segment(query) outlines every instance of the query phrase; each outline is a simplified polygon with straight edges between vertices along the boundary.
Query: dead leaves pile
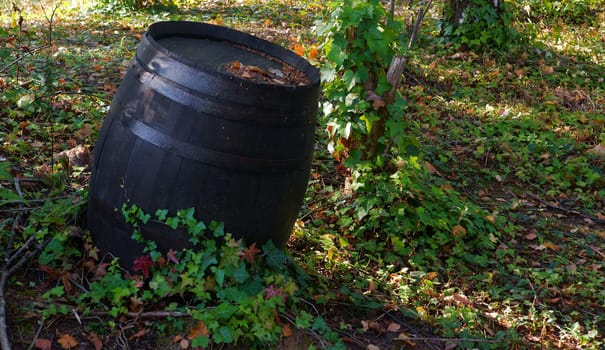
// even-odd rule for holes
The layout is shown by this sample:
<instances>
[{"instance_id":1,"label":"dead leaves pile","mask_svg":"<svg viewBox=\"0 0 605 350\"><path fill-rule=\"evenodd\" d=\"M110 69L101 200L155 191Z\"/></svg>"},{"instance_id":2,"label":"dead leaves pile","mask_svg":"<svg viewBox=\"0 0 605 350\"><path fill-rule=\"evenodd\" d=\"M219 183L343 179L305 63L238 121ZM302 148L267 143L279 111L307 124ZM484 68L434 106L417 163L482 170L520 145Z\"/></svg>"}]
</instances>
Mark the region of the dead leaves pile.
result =
<instances>
[{"instance_id":1,"label":"dead leaves pile","mask_svg":"<svg viewBox=\"0 0 605 350\"><path fill-rule=\"evenodd\" d=\"M281 69L270 68L266 70L256 66L243 64L239 61L232 61L226 66L225 70L229 73L235 76L252 81L272 84L277 85L287 85L300 86L309 84L310 82L304 73L286 64L283 64Z\"/></svg>"}]
</instances>

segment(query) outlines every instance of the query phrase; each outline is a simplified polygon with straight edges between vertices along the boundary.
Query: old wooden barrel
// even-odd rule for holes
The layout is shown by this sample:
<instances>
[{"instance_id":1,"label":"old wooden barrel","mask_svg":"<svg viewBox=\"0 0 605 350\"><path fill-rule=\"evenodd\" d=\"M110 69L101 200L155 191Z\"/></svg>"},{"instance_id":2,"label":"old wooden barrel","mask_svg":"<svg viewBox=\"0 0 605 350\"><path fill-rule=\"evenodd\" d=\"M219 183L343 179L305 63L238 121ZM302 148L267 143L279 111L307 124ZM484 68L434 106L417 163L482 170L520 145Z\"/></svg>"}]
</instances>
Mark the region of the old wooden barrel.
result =
<instances>
[{"instance_id":1,"label":"old wooden barrel","mask_svg":"<svg viewBox=\"0 0 605 350\"><path fill-rule=\"evenodd\" d=\"M302 203L308 179L314 142L314 133L320 84L319 72L300 56L269 42L245 33L223 27L193 22L171 21L152 24L139 44L135 57L114 98L95 147L92 174L89 186L88 225L97 247L120 258L124 265L131 265L134 259L142 254L141 246L131 240L132 228L127 224L118 208L128 201L153 214L158 209L168 209L173 215L178 209L195 208L197 217L206 222L213 220L224 222L226 231L250 243L270 240L282 247L288 239ZM144 237L155 240L161 250L179 249L188 246L188 238L185 232L173 231L162 225L153 225L143 228Z\"/></svg>"}]
</instances>

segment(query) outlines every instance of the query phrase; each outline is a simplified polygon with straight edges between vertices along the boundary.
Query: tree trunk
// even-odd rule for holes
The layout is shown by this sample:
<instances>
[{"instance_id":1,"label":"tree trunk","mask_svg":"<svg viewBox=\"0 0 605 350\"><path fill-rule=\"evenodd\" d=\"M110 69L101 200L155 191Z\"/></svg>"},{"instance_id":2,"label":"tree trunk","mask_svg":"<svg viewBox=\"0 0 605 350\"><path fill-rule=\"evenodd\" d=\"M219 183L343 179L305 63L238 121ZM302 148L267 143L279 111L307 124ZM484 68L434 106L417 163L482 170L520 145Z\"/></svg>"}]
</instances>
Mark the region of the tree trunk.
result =
<instances>
[{"instance_id":1,"label":"tree trunk","mask_svg":"<svg viewBox=\"0 0 605 350\"><path fill-rule=\"evenodd\" d=\"M482 6L485 2L495 9L499 9L501 4L502 0L447 0L447 3L444 15L446 21L450 23L454 29L465 22L467 20L465 12L469 6Z\"/></svg>"}]
</instances>

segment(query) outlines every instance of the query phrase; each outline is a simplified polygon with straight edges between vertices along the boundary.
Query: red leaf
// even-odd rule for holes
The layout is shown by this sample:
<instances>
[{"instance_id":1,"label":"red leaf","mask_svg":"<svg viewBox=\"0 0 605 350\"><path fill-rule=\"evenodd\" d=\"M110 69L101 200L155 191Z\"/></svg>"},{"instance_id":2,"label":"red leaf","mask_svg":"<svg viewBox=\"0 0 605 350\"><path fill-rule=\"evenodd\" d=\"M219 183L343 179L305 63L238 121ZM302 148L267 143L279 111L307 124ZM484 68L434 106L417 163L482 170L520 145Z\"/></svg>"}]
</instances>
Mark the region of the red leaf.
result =
<instances>
[{"instance_id":1,"label":"red leaf","mask_svg":"<svg viewBox=\"0 0 605 350\"><path fill-rule=\"evenodd\" d=\"M176 251L175 251L172 249L170 249L167 254L167 258L169 262L170 261L176 264L180 263L176 256Z\"/></svg>"},{"instance_id":2,"label":"red leaf","mask_svg":"<svg viewBox=\"0 0 605 350\"><path fill-rule=\"evenodd\" d=\"M58 279L61 275L61 273L57 270L49 266L45 265L40 265L40 270L46 273L53 279Z\"/></svg>"},{"instance_id":3,"label":"red leaf","mask_svg":"<svg viewBox=\"0 0 605 350\"><path fill-rule=\"evenodd\" d=\"M94 333L90 333L88 337L88 339L94 346L95 350L101 350L103 347L103 343L99 336L98 335Z\"/></svg>"},{"instance_id":4,"label":"red leaf","mask_svg":"<svg viewBox=\"0 0 605 350\"><path fill-rule=\"evenodd\" d=\"M241 255L242 255L242 259L249 261L251 265L252 264L254 263L254 256L262 251L256 247L256 243L252 243L248 248L244 248L244 249Z\"/></svg>"},{"instance_id":5,"label":"red leaf","mask_svg":"<svg viewBox=\"0 0 605 350\"><path fill-rule=\"evenodd\" d=\"M44 350L51 350L52 345L51 340L42 338L38 338L37 340L36 338L34 345L37 349Z\"/></svg>"},{"instance_id":6,"label":"red leaf","mask_svg":"<svg viewBox=\"0 0 605 350\"><path fill-rule=\"evenodd\" d=\"M265 299L268 300L274 297L278 297L281 296L283 300L284 304L286 301L287 295L281 290L278 288L276 288L273 284L271 285L265 289Z\"/></svg>"},{"instance_id":7,"label":"red leaf","mask_svg":"<svg viewBox=\"0 0 605 350\"><path fill-rule=\"evenodd\" d=\"M149 275L150 269L153 265L154 264L152 260L148 255L144 255L139 257L134 260L133 268L134 272L141 271L144 277L147 278Z\"/></svg>"},{"instance_id":8,"label":"red leaf","mask_svg":"<svg viewBox=\"0 0 605 350\"><path fill-rule=\"evenodd\" d=\"M101 263L97 265L94 271L95 278L93 279L95 280L99 280L104 276L107 274L107 267L111 264L109 263Z\"/></svg>"}]
</instances>

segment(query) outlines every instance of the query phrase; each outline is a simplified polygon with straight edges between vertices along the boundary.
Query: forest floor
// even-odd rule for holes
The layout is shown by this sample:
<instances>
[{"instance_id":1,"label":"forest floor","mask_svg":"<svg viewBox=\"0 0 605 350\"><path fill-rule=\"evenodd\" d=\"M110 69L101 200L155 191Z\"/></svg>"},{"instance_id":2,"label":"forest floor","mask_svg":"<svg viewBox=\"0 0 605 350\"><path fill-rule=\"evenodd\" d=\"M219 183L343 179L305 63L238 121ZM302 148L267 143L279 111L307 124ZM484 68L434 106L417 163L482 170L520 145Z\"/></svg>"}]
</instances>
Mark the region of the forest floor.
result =
<instances>
[{"instance_id":1,"label":"forest floor","mask_svg":"<svg viewBox=\"0 0 605 350\"><path fill-rule=\"evenodd\" d=\"M418 140L424 177L445 191L453 190L485 212L486 220L499 224L497 233L487 233L494 246L477 255L480 260L461 263L447 260L451 247L441 246L401 254L374 229L360 235L352 228L365 225L350 187L353 173L326 150L326 127L319 118L316 153L305 203L287 249L296 264L308 273L313 281L305 300L309 312L322 317L348 348L373 349L535 348L600 349L605 344L605 15L601 10L592 22L566 23L563 18L524 18L518 29L534 39L531 46L518 47L509 53L474 53L433 39L435 33L427 28L410 58L401 92L406 101L407 131ZM172 19L201 21L230 27L261 37L297 52L318 67L323 61L320 42L311 28L330 15L327 5L318 1L208 1L181 9L136 11L117 6L87 7L73 1L54 8L54 2L22 2L13 8L0 6L0 159L0 216L6 253L29 235L62 234L64 243L49 242L39 259L28 260L9 280L5 295L9 337L14 349L186 349L193 324L158 313L113 317L101 312L84 315L67 295L87 292L86 281L102 266L87 233L85 218L90 156L104 118L146 28L154 22ZM314 331L286 327L279 348L290 349L328 346L329 341ZM162 312L162 303L155 303L151 311ZM466 228L456 228L452 234L466 234ZM452 206L462 203L452 198Z\"/></svg>"}]
</instances>

